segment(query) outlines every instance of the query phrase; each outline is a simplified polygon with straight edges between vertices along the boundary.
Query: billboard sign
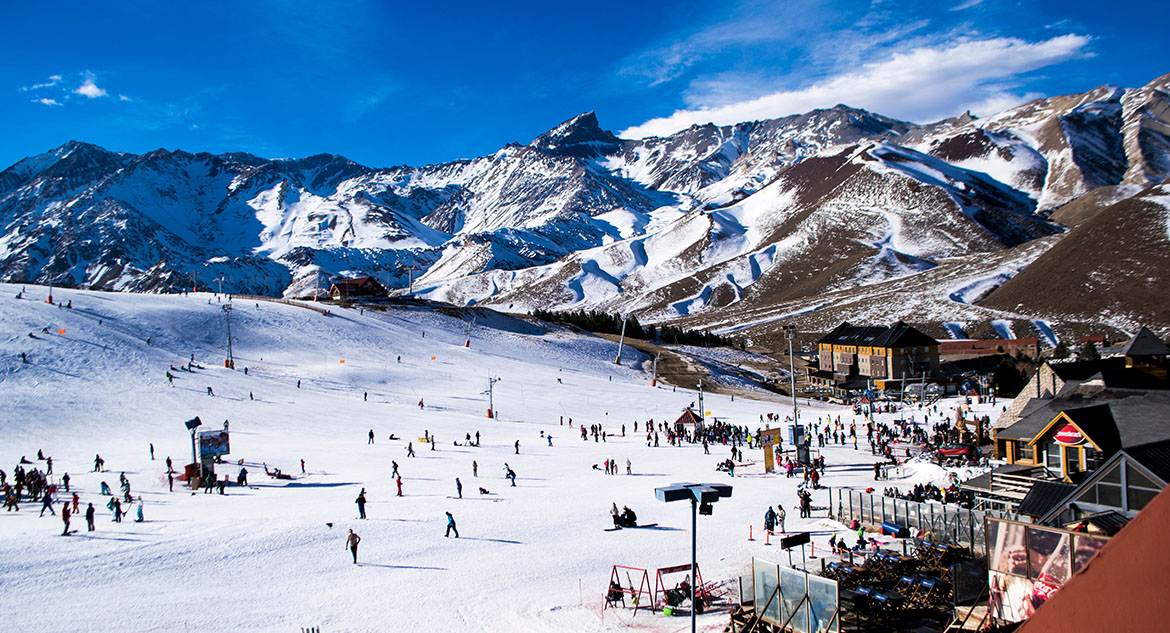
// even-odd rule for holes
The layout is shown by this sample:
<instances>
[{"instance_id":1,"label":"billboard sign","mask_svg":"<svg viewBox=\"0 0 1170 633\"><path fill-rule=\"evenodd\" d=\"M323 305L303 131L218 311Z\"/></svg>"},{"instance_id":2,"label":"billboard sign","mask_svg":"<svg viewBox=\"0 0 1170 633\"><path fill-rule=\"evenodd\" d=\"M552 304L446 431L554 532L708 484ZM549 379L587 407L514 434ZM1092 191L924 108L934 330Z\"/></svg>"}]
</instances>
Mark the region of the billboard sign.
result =
<instances>
[{"instance_id":1,"label":"billboard sign","mask_svg":"<svg viewBox=\"0 0 1170 633\"><path fill-rule=\"evenodd\" d=\"M200 453L201 457L213 457L227 454L230 452L229 441L229 433L225 430L201 431L198 436Z\"/></svg>"}]
</instances>

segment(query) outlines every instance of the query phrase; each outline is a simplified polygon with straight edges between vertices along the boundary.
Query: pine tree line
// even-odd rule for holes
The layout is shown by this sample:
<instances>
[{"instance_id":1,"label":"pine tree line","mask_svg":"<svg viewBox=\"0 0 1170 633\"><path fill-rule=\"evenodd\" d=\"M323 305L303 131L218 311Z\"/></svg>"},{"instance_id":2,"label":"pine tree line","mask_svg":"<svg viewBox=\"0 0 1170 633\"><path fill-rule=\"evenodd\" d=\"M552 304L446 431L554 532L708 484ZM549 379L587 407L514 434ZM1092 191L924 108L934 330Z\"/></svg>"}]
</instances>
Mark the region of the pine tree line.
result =
<instances>
[{"instance_id":1,"label":"pine tree line","mask_svg":"<svg viewBox=\"0 0 1170 633\"><path fill-rule=\"evenodd\" d=\"M630 316L626 326L626 337L664 343L709 347L714 346L736 346L736 340L706 332L691 330L685 330L676 326L664 325L660 328L654 326L642 327L635 316ZM589 311L582 310L561 312L541 309L536 309L529 314L534 317L548 322L572 325L590 332L612 334L620 334L622 330L622 320L620 315L595 310Z\"/></svg>"}]
</instances>

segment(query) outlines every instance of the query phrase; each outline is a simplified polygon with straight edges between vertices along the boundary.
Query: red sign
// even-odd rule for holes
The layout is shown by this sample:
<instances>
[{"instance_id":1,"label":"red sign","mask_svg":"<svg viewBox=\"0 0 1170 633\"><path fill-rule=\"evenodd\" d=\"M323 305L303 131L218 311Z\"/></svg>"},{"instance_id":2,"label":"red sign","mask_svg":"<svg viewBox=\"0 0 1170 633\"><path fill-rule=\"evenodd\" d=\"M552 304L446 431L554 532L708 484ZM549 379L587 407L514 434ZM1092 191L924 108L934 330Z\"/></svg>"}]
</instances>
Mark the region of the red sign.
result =
<instances>
[{"instance_id":1,"label":"red sign","mask_svg":"<svg viewBox=\"0 0 1170 633\"><path fill-rule=\"evenodd\" d=\"M1085 438L1083 434L1071 424L1067 424L1055 433L1054 439L1058 444L1069 446L1075 446L1084 442Z\"/></svg>"}]
</instances>

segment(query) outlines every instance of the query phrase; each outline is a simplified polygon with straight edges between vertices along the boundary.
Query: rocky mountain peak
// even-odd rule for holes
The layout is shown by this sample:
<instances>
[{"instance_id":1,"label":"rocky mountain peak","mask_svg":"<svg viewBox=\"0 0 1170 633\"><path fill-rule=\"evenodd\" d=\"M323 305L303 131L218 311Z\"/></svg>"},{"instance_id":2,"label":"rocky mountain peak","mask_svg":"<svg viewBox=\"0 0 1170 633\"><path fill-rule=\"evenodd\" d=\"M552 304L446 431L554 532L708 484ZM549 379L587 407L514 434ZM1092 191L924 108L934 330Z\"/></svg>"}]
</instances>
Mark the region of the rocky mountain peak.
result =
<instances>
[{"instance_id":1,"label":"rocky mountain peak","mask_svg":"<svg viewBox=\"0 0 1170 633\"><path fill-rule=\"evenodd\" d=\"M601 128L594 111L588 111L564 122L533 140L530 146L541 149L552 150L561 150L575 146L586 144L603 145L616 145L620 143L619 139L611 133Z\"/></svg>"}]
</instances>

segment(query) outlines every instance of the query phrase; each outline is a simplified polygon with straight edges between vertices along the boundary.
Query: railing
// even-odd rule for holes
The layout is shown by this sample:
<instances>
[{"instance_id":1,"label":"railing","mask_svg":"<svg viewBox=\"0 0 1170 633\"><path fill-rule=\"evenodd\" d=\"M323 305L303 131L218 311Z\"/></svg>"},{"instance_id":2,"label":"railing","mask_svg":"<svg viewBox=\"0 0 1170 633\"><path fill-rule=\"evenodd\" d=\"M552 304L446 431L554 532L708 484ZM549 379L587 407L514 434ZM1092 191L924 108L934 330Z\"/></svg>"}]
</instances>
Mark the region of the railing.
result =
<instances>
[{"instance_id":1,"label":"railing","mask_svg":"<svg viewBox=\"0 0 1170 633\"><path fill-rule=\"evenodd\" d=\"M875 526L888 522L904 527L918 529L929 533L932 540L950 542L969 547L976 556L985 555L984 517L989 515L998 517L1003 515L994 512L973 510L953 505L934 503L923 503L857 491L848 491L846 502L841 504L840 509L846 522L856 520L860 523Z\"/></svg>"}]
</instances>

